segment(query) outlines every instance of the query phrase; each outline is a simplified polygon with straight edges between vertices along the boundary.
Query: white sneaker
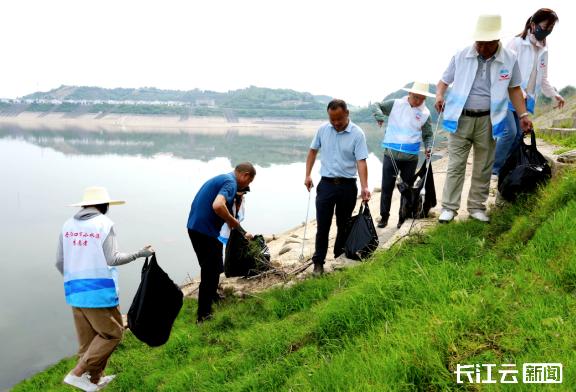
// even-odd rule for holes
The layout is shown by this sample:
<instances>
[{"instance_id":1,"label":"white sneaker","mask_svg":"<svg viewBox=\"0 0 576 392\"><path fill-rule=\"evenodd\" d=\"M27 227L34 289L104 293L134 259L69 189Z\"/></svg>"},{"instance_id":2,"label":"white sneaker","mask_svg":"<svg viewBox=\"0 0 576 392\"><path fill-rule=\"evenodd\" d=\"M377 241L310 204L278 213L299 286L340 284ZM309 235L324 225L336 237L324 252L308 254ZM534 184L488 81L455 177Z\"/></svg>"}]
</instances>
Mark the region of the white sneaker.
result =
<instances>
[{"instance_id":1,"label":"white sneaker","mask_svg":"<svg viewBox=\"0 0 576 392\"><path fill-rule=\"evenodd\" d=\"M79 377L71 373L69 373L64 379L64 383L80 389L87 392L95 392L99 390L98 385L91 382L90 379L90 374L86 373Z\"/></svg>"},{"instance_id":2,"label":"white sneaker","mask_svg":"<svg viewBox=\"0 0 576 392\"><path fill-rule=\"evenodd\" d=\"M452 210L446 209L442 209L442 211L439 217L439 222L442 223L447 223L453 220L456 215L456 212Z\"/></svg>"},{"instance_id":3,"label":"white sneaker","mask_svg":"<svg viewBox=\"0 0 576 392\"><path fill-rule=\"evenodd\" d=\"M100 378L100 380L97 385L98 386L98 390L101 390L105 388L116 376L117 375L107 375L109 376L104 376Z\"/></svg>"},{"instance_id":4,"label":"white sneaker","mask_svg":"<svg viewBox=\"0 0 576 392\"><path fill-rule=\"evenodd\" d=\"M476 220L487 223L490 222L490 218L485 214L485 211L479 210L470 213L470 217Z\"/></svg>"}]
</instances>

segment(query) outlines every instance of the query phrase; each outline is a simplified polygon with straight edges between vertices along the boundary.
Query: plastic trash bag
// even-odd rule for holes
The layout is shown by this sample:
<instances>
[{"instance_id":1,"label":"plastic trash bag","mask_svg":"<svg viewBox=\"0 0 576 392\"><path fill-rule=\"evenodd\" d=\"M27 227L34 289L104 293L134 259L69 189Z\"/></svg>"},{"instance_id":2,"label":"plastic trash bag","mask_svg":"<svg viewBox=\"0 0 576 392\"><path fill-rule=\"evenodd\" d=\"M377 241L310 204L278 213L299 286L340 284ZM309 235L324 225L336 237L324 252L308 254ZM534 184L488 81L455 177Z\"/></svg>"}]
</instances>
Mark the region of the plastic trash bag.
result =
<instances>
[{"instance_id":1,"label":"plastic trash bag","mask_svg":"<svg viewBox=\"0 0 576 392\"><path fill-rule=\"evenodd\" d=\"M157 263L156 255L152 254L151 261L147 257L142 269L141 281L128 313L128 327L138 339L152 347L165 344L169 338L173 324L183 304L183 293Z\"/></svg>"},{"instance_id":2,"label":"plastic trash bag","mask_svg":"<svg viewBox=\"0 0 576 392\"><path fill-rule=\"evenodd\" d=\"M415 175L416 181L413 187L404 182L397 185L401 195L399 214L399 222L397 226L400 229L405 220L414 218L419 219L428 217L429 210L436 206L437 202L433 174L431 163L428 169L428 175L426 176L427 161L425 161ZM424 194L421 193L424 188Z\"/></svg>"},{"instance_id":3,"label":"plastic trash bag","mask_svg":"<svg viewBox=\"0 0 576 392\"><path fill-rule=\"evenodd\" d=\"M535 133L531 129L531 145L526 145L522 139L519 145L510 155L503 166L500 171L498 182L498 189L502 197L508 201L514 201L521 193L531 193L535 191L539 185L544 184L551 178L552 172L547 160L537 149Z\"/></svg>"},{"instance_id":4,"label":"plastic trash bag","mask_svg":"<svg viewBox=\"0 0 576 392\"><path fill-rule=\"evenodd\" d=\"M270 256L270 252L263 235L255 235L252 240L248 240L237 230L232 230L226 246L225 252L224 271L226 277L247 277L257 275L271 269Z\"/></svg>"},{"instance_id":5,"label":"plastic trash bag","mask_svg":"<svg viewBox=\"0 0 576 392\"><path fill-rule=\"evenodd\" d=\"M348 234L344 249L346 257L356 260L362 260L372 255L378 246L379 242L378 237L367 202L363 202L360 207L359 213L351 218L347 230Z\"/></svg>"}]
</instances>

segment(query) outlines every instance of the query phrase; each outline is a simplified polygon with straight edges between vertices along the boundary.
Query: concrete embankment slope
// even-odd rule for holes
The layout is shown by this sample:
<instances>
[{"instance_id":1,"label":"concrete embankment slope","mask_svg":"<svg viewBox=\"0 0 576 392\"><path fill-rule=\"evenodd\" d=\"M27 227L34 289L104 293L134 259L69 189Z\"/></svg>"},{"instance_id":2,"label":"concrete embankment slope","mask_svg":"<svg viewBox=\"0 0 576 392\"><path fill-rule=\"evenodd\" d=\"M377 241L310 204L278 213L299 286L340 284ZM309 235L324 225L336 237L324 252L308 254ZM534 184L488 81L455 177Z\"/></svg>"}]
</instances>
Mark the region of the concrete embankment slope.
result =
<instances>
[{"instance_id":1,"label":"concrete embankment slope","mask_svg":"<svg viewBox=\"0 0 576 392\"><path fill-rule=\"evenodd\" d=\"M281 234L268 235L268 244L271 253L272 263L279 273L273 274L268 274L255 278L221 278L221 288L225 293L236 295L240 297L271 288L283 286L289 287L299 280L306 279L311 273L310 259L314 251L314 240L317 228L315 220L311 220L306 230L306 236L304 240L304 224ZM387 249L399 240L405 238L408 234L424 230L437 224L437 220L441 207L441 197L446 177L446 170L449 158L445 156L433 162L434 178L438 203L436 207L431 210L430 218L413 221L409 220L404 223L401 228L397 229L398 213L400 198L399 192L395 190L392 202L391 213L388 227L381 229L377 228L381 249ZM336 225L333 219L329 240L329 250L325 266L327 272L357 264L359 262L348 259L344 256L334 259L332 251L336 235ZM468 213L466 209L466 202L471 179L473 154L471 153L467 163L465 180L461 206L456 220L468 219ZM538 149L554 163L558 156L555 152L557 147L538 140ZM379 215L380 191L376 188L369 203L369 207L375 223ZM199 281L193 280L182 287L186 296L196 297ZM490 210L495 204L497 181L493 179L490 186L490 194L487 204ZM359 199L354 214L356 214L360 205ZM439 154L445 155L447 151L438 151Z\"/></svg>"},{"instance_id":2,"label":"concrete embankment slope","mask_svg":"<svg viewBox=\"0 0 576 392\"><path fill-rule=\"evenodd\" d=\"M49 113L22 112L18 113L0 113L0 128L17 128L27 130L51 130L55 131L70 130L76 130L104 132L149 133L153 132L202 134L211 135L224 135L233 132L243 135L256 135L273 131L274 135L282 136L282 132L292 136L296 134L304 136L311 136L323 121L317 120L303 120L248 118L238 118L231 122L223 117L162 116L110 114L83 114L71 116L64 113Z\"/></svg>"}]
</instances>

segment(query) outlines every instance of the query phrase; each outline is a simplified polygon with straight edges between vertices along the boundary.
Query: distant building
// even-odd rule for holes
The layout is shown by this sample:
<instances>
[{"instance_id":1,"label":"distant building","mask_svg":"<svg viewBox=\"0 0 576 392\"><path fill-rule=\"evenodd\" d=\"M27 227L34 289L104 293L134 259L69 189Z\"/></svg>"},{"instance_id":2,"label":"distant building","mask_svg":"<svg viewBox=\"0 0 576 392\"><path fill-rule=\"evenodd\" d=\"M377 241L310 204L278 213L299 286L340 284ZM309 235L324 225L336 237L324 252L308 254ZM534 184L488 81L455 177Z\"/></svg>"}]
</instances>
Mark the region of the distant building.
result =
<instances>
[{"instance_id":1,"label":"distant building","mask_svg":"<svg viewBox=\"0 0 576 392\"><path fill-rule=\"evenodd\" d=\"M205 107L209 107L212 108L216 107L216 104L214 99L196 99L195 102L195 106Z\"/></svg>"}]
</instances>

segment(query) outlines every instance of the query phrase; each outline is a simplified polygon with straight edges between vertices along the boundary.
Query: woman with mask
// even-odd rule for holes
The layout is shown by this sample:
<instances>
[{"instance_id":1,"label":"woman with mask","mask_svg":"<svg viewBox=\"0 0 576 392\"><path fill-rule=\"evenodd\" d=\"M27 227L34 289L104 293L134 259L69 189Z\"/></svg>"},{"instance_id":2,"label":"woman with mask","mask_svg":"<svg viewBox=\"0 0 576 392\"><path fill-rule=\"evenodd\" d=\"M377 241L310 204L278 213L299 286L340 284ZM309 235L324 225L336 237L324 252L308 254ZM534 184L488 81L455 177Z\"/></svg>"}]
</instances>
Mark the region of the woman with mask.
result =
<instances>
[{"instance_id":1,"label":"woman with mask","mask_svg":"<svg viewBox=\"0 0 576 392\"><path fill-rule=\"evenodd\" d=\"M553 98L557 101L556 107L562 108L565 102L563 98L548 81L548 56L547 37L553 30L555 25L559 20L557 15L552 9L542 8L537 11L527 20L523 32L512 39L507 48L513 50L517 55L522 78L522 88L526 102L527 109L530 113L534 113L536 99L541 93L548 97ZM493 168L493 174L498 175L508 156L516 147L522 138L522 133L520 129L518 115L509 104L506 133L497 141L495 162Z\"/></svg>"}]
</instances>

